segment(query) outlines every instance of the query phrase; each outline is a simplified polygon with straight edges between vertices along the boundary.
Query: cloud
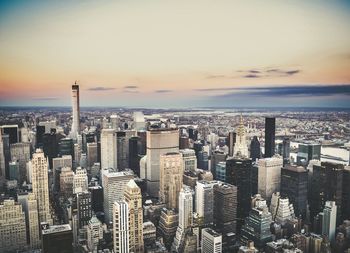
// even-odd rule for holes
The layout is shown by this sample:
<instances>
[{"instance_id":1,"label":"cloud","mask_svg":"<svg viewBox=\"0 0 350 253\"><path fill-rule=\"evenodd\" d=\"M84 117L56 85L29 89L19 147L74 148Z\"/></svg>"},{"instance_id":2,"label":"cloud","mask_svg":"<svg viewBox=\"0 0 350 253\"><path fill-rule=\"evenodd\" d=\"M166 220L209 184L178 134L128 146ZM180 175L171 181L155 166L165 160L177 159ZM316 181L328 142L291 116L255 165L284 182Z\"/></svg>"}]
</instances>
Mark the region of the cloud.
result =
<instances>
[{"instance_id":1,"label":"cloud","mask_svg":"<svg viewBox=\"0 0 350 253\"><path fill-rule=\"evenodd\" d=\"M224 88L231 92L221 95L216 95L213 97L227 97L244 96L242 95L249 96L280 97L299 97L306 96L304 97L320 96L324 96L341 95L350 96L350 84L346 84L342 85L307 85L285 86L278 86L256 87L246 87L232 88L230 91L228 88ZM220 90L219 88L215 90Z\"/></svg>"},{"instance_id":2,"label":"cloud","mask_svg":"<svg viewBox=\"0 0 350 253\"><path fill-rule=\"evenodd\" d=\"M123 87L125 89L138 89L139 87L135 85L128 85Z\"/></svg>"},{"instance_id":3,"label":"cloud","mask_svg":"<svg viewBox=\"0 0 350 253\"><path fill-rule=\"evenodd\" d=\"M242 76L245 78L258 78L262 77L262 76L255 74L249 74Z\"/></svg>"},{"instance_id":4,"label":"cloud","mask_svg":"<svg viewBox=\"0 0 350 253\"><path fill-rule=\"evenodd\" d=\"M172 92L172 90L162 89L160 90L155 90L155 93L168 93Z\"/></svg>"},{"instance_id":5,"label":"cloud","mask_svg":"<svg viewBox=\"0 0 350 253\"><path fill-rule=\"evenodd\" d=\"M194 89L194 91L206 92L207 91L229 91L237 89L236 87L230 87L228 88L206 88Z\"/></svg>"},{"instance_id":6,"label":"cloud","mask_svg":"<svg viewBox=\"0 0 350 253\"><path fill-rule=\"evenodd\" d=\"M105 87L100 86L96 87L93 87L86 90L93 91L104 91L115 90L115 88L109 87Z\"/></svg>"},{"instance_id":7,"label":"cloud","mask_svg":"<svg viewBox=\"0 0 350 253\"><path fill-rule=\"evenodd\" d=\"M40 101L48 101L57 100L60 98L56 97L37 97L39 98L34 98L31 100Z\"/></svg>"},{"instance_id":8,"label":"cloud","mask_svg":"<svg viewBox=\"0 0 350 253\"><path fill-rule=\"evenodd\" d=\"M206 78L209 79L218 79L227 78L230 76L222 75L207 75Z\"/></svg>"},{"instance_id":9,"label":"cloud","mask_svg":"<svg viewBox=\"0 0 350 253\"><path fill-rule=\"evenodd\" d=\"M139 91L137 90L130 89L132 90L123 90L123 93L139 93Z\"/></svg>"}]
</instances>

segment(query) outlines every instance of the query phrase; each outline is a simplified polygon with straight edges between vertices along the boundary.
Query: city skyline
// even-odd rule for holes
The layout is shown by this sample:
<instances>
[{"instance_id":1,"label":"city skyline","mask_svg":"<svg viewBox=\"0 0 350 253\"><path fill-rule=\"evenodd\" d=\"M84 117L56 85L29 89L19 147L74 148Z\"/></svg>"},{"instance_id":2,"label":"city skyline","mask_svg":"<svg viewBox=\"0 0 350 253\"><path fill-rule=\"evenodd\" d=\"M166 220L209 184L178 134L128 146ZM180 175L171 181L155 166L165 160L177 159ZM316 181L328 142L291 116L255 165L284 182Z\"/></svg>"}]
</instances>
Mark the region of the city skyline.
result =
<instances>
[{"instance_id":1,"label":"city skyline","mask_svg":"<svg viewBox=\"0 0 350 253\"><path fill-rule=\"evenodd\" d=\"M146 2L134 1L107 2L79 1L72 3L31 1L26 3L19 1L0 1L0 106L71 106L68 90L75 80L79 80L82 95L81 106L146 107L277 107L349 107L350 87L350 36L347 31L350 18L350 6L348 1L292 1L268 1L261 5L256 1L235 2L226 0L215 4L209 1L164 1L154 0Z\"/></svg>"}]
</instances>

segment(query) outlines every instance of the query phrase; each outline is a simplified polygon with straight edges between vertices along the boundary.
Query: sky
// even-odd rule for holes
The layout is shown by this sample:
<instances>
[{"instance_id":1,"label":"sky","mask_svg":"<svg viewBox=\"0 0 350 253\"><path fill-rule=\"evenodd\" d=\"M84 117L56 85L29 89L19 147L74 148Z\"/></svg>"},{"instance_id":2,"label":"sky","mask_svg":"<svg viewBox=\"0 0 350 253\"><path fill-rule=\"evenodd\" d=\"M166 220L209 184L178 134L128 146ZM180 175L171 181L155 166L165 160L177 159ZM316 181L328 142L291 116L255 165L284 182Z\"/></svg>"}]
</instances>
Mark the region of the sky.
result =
<instances>
[{"instance_id":1,"label":"sky","mask_svg":"<svg viewBox=\"0 0 350 253\"><path fill-rule=\"evenodd\" d=\"M80 86L81 106L172 107L350 107L350 0L311 0L307 1L291 0L240 0L166 0L70 1L0 0L0 106L70 106L70 86L77 80Z\"/></svg>"}]
</instances>

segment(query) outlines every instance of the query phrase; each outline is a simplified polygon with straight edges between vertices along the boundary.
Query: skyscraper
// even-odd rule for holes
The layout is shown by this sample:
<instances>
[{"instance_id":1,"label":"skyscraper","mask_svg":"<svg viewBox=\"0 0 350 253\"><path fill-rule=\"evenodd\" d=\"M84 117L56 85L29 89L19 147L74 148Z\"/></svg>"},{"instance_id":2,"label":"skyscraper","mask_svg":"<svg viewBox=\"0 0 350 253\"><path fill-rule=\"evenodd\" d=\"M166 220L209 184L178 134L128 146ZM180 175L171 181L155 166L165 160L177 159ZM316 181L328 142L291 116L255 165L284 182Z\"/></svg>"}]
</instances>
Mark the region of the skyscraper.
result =
<instances>
[{"instance_id":1,"label":"skyscraper","mask_svg":"<svg viewBox=\"0 0 350 253\"><path fill-rule=\"evenodd\" d=\"M48 162L44 155L43 150L37 149L33 156L31 161L32 169L32 184L33 192L37 200L39 217L39 222L47 222L48 224L52 224L52 220L50 212L49 201L48 177Z\"/></svg>"},{"instance_id":2,"label":"skyscraper","mask_svg":"<svg viewBox=\"0 0 350 253\"><path fill-rule=\"evenodd\" d=\"M181 154L173 152L174 153L167 153L160 156L160 184L159 197L161 201L167 205L167 208L172 209L172 208L176 209L178 206L178 199L179 193L182 187L183 181L183 159Z\"/></svg>"},{"instance_id":3,"label":"skyscraper","mask_svg":"<svg viewBox=\"0 0 350 253\"><path fill-rule=\"evenodd\" d=\"M337 216L337 206L335 202L336 201L327 201L323 210L322 232L323 235L326 235L331 242L334 243L335 239L336 226Z\"/></svg>"},{"instance_id":4,"label":"skyscraper","mask_svg":"<svg viewBox=\"0 0 350 253\"><path fill-rule=\"evenodd\" d=\"M103 239L103 230L102 223L95 217L97 216L93 216L89 221L87 227L87 245L90 251L95 252L97 249L99 242L99 241Z\"/></svg>"},{"instance_id":5,"label":"skyscraper","mask_svg":"<svg viewBox=\"0 0 350 253\"><path fill-rule=\"evenodd\" d=\"M91 143L87 143L86 151L87 153L87 163L88 167L91 167L97 162L98 158L98 152L97 143L95 142Z\"/></svg>"},{"instance_id":6,"label":"skyscraper","mask_svg":"<svg viewBox=\"0 0 350 253\"><path fill-rule=\"evenodd\" d=\"M172 152L179 152L179 133L178 129L154 128L147 131L147 152L146 157L147 157L145 178L147 182L147 191L150 196L154 197L158 197L159 192L160 162L160 156L167 153Z\"/></svg>"},{"instance_id":7,"label":"skyscraper","mask_svg":"<svg viewBox=\"0 0 350 253\"><path fill-rule=\"evenodd\" d=\"M56 253L69 252L73 252L73 246L72 248L73 239L73 235L71 227L69 224L65 224L61 225L47 226L42 230L42 252L45 253Z\"/></svg>"},{"instance_id":8,"label":"skyscraper","mask_svg":"<svg viewBox=\"0 0 350 253\"><path fill-rule=\"evenodd\" d=\"M282 157L278 156L277 157L273 156L275 157L263 158L265 159L260 159L258 163L258 193L269 202L273 193L275 192L279 192L280 191L281 169L283 166L283 161Z\"/></svg>"},{"instance_id":9,"label":"skyscraper","mask_svg":"<svg viewBox=\"0 0 350 253\"><path fill-rule=\"evenodd\" d=\"M230 131L232 132L229 132L228 138L227 145L229 148L229 154L227 154L231 157L233 156L234 152L234 147L236 140L236 132Z\"/></svg>"},{"instance_id":10,"label":"skyscraper","mask_svg":"<svg viewBox=\"0 0 350 253\"><path fill-rule=\"evenodd\" d=\"M260 143L257 137L258 136L254 136L251 142L250 147L250 157L254 163L258 158L259 160L261 157Z\"/></svg>"},{"instance_id":11,"label":"skyscraper","mask_svg":"<svg viewBox=\"0 0 350 253\"><path fill-rule=\"evenodd\" d=\"M0 133L0 189L1 189L5 181L6 177L6 171L5 160L4 145L1 130Z\"/></svg>"},{"instance_id":12,"label":"skyscraper","mask_svg":"<svg viewBox=\"0 0 350 253\"><path fill-rule=\"evenodd\" d=\"M272 157L275 153L275 118L273 117L269 117L265 118L265 158L267 158Z\"/></svg>"},{"instance_id":13,"label":"skyscraper","mask_svg":"<svg viewBox=\"0 0 350 253\"><path fill-rule=\"evenodd\" d=\"M117 169L117 144L116 133L114 129L102 129L101 136L101 169L108 169L110 168Z\"/></svg>"},{"instance_id":14,"label":"skyscraper","mask_svg":"<svg viewBox=\"0 0 350 253\"><path fill-rule=\"evenodd\" d=\"M124 192L129 181L134 178L132 171L127 171L117 172L111 169L102 170L102 184L103 190L104 204L105 222L108 224L112 219L113 203L116 201L120 201L124 199Z\"/></svg>"},{"instance_id":15,"label":"skyscraper","mask_svg":"<svg viewBox=\"0 0 350 253\"><path fill-rule=\"evenodd\" d=\"M128 205L129 209L129 219L130 247L130 251L137 253L143 253L144 249L143 236L143 216L142 199L141 190L137 185L134 180L130 180L126 186L124 193L125 201Z\"/></svg>"},{"instance_id":16,"label":"skyscraper","mask_svg":"<svg viewBox=\"0 0 350 253\"><path fill-rule=\"evenodd\" d=\"M246 134L244 125L243 121L243 117L241 114L240 119L240 123L237 129L236 141L234 147L234 156L248 157L248 146L246 140Z\"/></svg>"},{"instance_id":17,"label":"skyscraper","mask_svg":"<svg viewBox=\"0 0 350 253\"><path fill-rule=\"evenodd\" d=\"M202 180L204 181L197 181L197 183L195 189L196 199L195 197L196 205L196 212L198 213L199 217L203 218L203 223L205 224L209 224L213 223L214 202L213 189L214 185L218 182L216 181L206 181Z\"/></svg>"},{"instance_id":18,"label":"skyscraper","mask_svg":"<svg viewBox=\"0 0 350 253\"><path fill-rule=\"evenodd\" d=\"M76 81L74 85L72 85L72 94L71 92L72 98L72 115L73 117L71 131L71 137L74 139L76 139L78 134L80 133L80 110L79 91L79 84L78 86Z\"/></svg>"},{"instance_id":19,"label":"skyscraper","mask_svg":"<svg viewBox=\"0 0 350 253\"><path fill-rule=\"evenodd\" d=\"M118 131L117 133L116 131L117 145L117 167L119 171L129 168L129 141L126 135L126 132L124 131Z\"/></svg>"},{"instance_id":20,"label":"skyscraper","mask_svg":"<svg viewBox=\"0 0 350 253\"><path fill-rule=\"evenodd\" d=\"M26 230L25 215L22 209L22 205L14 202L16 201L9 199L3 202L0 206L0 252L12 252L21 251L25 248L27 240L26 239Z\"/></svg>"},{"instance_id":21,"label":"skyscraper","mask_svg":"<svg viewBox=\"0 0 350 253\"><path fill-rule=\"evenodd\" d=\"M19 166L19 182L20 184L25 181L26 177L26 164L30 159L30 143L15 143L10 145L11 160L13 161L17 161Z\"/></svg>"},{"instance_id":22,"label":"skyscraper","mask_svg":"<svg viewBox=\"0 0 350 253\"><path fill-rule=\"evenodd\" d=\"M86 225L87 225L90 220L92 216L91 196L91 192L85 191L84 192L80 192L76 194L77 212L78 224L78 228L82 228Z\"/></svg>"},{"instance_id":23,"label":"skyscraper","mask_svg":"<svg viewBox=\"0 0 350 253\"><path fill-rule=\"evenodd\" d=\"M214 230L210 228L203 228L202 231L202 239L201 243L202 253L221 253L222 251L222 236Z\"/></svg>"},{"instance_id":24,"label":"skyscraper","mask_svg":"<svg viewBox=\"0 0 350 253\"><path fill-rule=\"evenodd\" d=\"M113 248L115 253L129 253L130 251L130 244L129 237L130 239L129 222L129 211L128 204L124 201L117 201L113 203Z\"/></svg>"},{"instance_id":25,"label":"skyscraper","mask_svg":"<svg viewBox=\"0 0 350 253\"><path fill-rule=\"evenodd\" d=\"M320 160L321 158L321 144L317 143L301 143L303 144L299 144L298 148L297 161L298 164L304 163L308 163L311 160Z\"/></svg>"},{"instance_id":26,"label":"skyscraper","mask_svg":"<svg viewBox=\"0 0 350 253\"><path fill-rule=\"evenodd\" d=\"M196 152L192 149L183 149L178 151L182 154L184 165L184 171L195 171L197 168L197 159L195 153Z\"/></svg>"},{"instance_id":27,"label":"skyscraper","mask_svg":"<svg viewBox=\"0 0 350 253\"><path fill-rule=\"evenodd\" d=\"M297 216L302 215L305 219L307 208L308 184L308 171L304 167L300 167L288 165L281 169L281 195L289 198L291 202L294 206L295 213Z\"/></svg>"},{"instance_id":28,"label":"skyscraper","mask_svg":"<svg viewBox=\"0 0 350 253\"><path fill-rule=\"evenodd\" d=\"M81 192L86 192L88 189L88 178L86 169L79 167L78 167L75 172L73 178L73 193L75 194Z\"/></svg>"}]
</instances>

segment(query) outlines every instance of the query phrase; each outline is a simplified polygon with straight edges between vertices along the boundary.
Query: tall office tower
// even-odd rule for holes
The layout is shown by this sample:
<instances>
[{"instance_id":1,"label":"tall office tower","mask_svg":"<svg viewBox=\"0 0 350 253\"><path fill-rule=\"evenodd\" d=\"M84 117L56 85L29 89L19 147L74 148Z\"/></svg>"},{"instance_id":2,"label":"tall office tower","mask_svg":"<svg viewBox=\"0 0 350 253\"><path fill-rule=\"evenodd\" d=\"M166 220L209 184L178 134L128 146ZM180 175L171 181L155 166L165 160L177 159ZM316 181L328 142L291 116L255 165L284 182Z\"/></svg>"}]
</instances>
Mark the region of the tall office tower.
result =
<instances>
[{"instance_id":1,"label":"tall office tower","mask_svg":"<svg viewBox=\"0 0 350 253\"><path fill-rule=\"evenodd\" d=\"M284 137L283 139L282 146L282 156L284 161L284 165L289 163L290 161L290 139L288 137Z\"/></svg>"},{"instance_id":2,"label":"tall office tower","mask_svg":"<svg viewBox=\"0 0 350 253\"><path fill-rule=\"evenodd\" d=\"M311 160L320 160L321 158L321 144L315 143L307 143L303 144L299 144L298 148L297 159L297 163L300 164L306 164Z\"/></svg>"},{"instance_id":3,"label":"tall office tower","mask_svg":"<svg viewBox=\"0 0 350 253\"><path fill-rule=\"evenodd\" d=\"M226 181L226 161L224 162L219 162L216 166L215 171L215 175L214 179L217 180L224 182Z\"/></svg>"},{"instance_id":4,"label":"tall office tower","mask_svg":"<svg viewBox=\"0 0 350 253\"><path fill-rule=\"evenodd\" d=\"M103 212L103 190L101 186L99 185L89 186L89 190L91 193L92 211L93 209L94 213Z\"/></svg>"},{"instance_id":5,"label":"tall office tower","mask_svg":"<svg viewBox=\"0 0 350 253\"><path fill-rule=\"evenodd\" d=\"M243 244L247 244L248 241L253 241L257 248L263 248L267 242L273 241L273 238L270 230L270 226L272 222L272 216L268 209L266 205L262 205L262 206L254 208L250 211L249 216L245 219L245 223L242 228L241 233L241 240Z\"/></svg>"},{"instance_id":6,"label":"tall office tower","mask_svg":"<svg viewBox=\"0 0 350 253\"><path fill-rule=\"evenodd\" d=\"M214 178L216 178L216 166L221 162L226 162L227 155L224 151L218 150L216 150L212 152L211 157L211 161L210 170L212 173Z\"/></svg>"},{"instance_id":7,"label":"tall office tower","mask_svg":"<svg viewBox=\"0 0 350 253\"><path fill-rule=\"evenodd\" d=\"M216 229L224 235L230 233L236 233L236 228L237 206L237 187L226 183L219 183L213 186L214 194L214 222Z\"/></svg>"},{"instance_id":8,"label":"tall office tower","mask_svg":"<svg viewBox=\"0 0 350 253\"><path fill-rule=\"evenodd\" d=\"M84 192L88 190L88 178L86 169L84 169L80 167L78 167L75 172L73 179L73 193L75 194L79 192Z\"/></svg>"},{"instance_id":9,"label":"tall office tower","mask_svg":"<svg viewBox=\"0 0 350 253\"><path fill-rule=\"evenodd\" d=\"M112 220L113 203L116 201L124 200L124 193L127 184L130 180L134 178L132 171L126 171L118 172L115 170L109 169L101 170L102 174L102 182L104 201L104 205L105 221L108 225Z\"/></svg>"},{"instance_id":10,"label":"tall office tower","mask_svg":"<svg viewBox=\"0 0 350 253\"><path fill-rule=\"evenodd\" d=\"M3 139L1 131L0 132L0 189L2 188L4 183L6 179L6 170L5 159L4 146Z\"/></svg>"},{"instance_id":11,"label":"tall office tower","mask_svg":"<svg viewBox=\"0 0 350 253\"><path fill-rule=\"evenodd\" d=\"M186 136L180 136L179 141L179 148L182 149L188 149L190 146L189 138L186 134Z\"/></svg>"},{"instance_id":12,"label":"tall office tower","mask_svg":"<svg viewBox=\"0 0 350 253\"><path fill-rule=\"evenodd\" d=\"M336 223L337 219L337 206L335 202L336 201L326 201L325 208L324 206L323 213L322 232L322 234L327 236L329 240L333 243L335 242Z\"/></svg>"},{"instance_id":13,"label":"tall office tower","mask_svg":"<svg viewBox=\"0 0 350 253\"><path fill-rule=\"evenodd\" d=\"M154 128L147 131L147 156L147 160L146 165L145 177L147 184L147 190L148 194L152 197L158 197L159 193L160 167L160 156L167 153L172 152L179 152L179 133L178 129Z\"/></svg>"},{"instance_id":14,"label":"tall office tower","mask_svg":"<svg viewBox=\"0 0 350 253\"><path fill-rule=\"evenodd\" d=\"M198 168L203 170L207 170L209 169L209 165L208 152L206 151L199 151L197 156L198 164Z\"/></svg>"},{"instance_id":15,"label":"tall office tower","mask_svg":"<svg viewBox=\"0 0 350 253\"><path fill-rule=\"evenodd\" d=\"M64 155L61 157L57 157L52 159L52 165L53 163L52 169L54 177L55 178L59 178L59 173L60 175L61 168L65 167L69 167L72 168L72 156L70 155Z\"/></svg>"},{"instance_id":16,"label":"tall office tower","mask_svg":"<svg viewBox=\"0 0 350 253\"><path fill-rule=\"evenodd\" d=\"M267 158L272 157L275 153L275 118L273 117L266 117L265 120L265 152L264 157Z\"/></svg>"},{"instance_id":17,"label":"tall office tower","mask_svg":"<svg viewBox=\"0 0 350 253\"><path fill-rule=\"evenodd\" d=\"M33 156L31 161L32 169L32 188L37 200L38 205L39 217L39 222L47 222L48 224L52 224L52 220L50 212L49 201L48 177L48 162L44 155L43 150L37 149Z\"/></svg>"},{"instance_id":18,"label":"tall office tower","mask_svg":"<svg viewBox=\"0 0 350 253\"><path fill-rule=\"evenodd\" d=\"M74 85L72 85L72 115L73 117L71 131L71 137L74 139L76 139L78 134L80 133L80 108L79 89L79 84L78 86L76 81Z\"/></svg>"},{"instance_id":19,"label":"tall office tower","mask_svg":"<svg viewBox=\"0 0 350 253\"><path fill-rule=\"evenodd\" d=\"M349 185L350 179L350 166L345 166L344 170L343 171L343 181L342 186L343 184L342 191L342 211L341 209L342 215L342 220L345 220L350 218L350 183Z\"/></svg>"},{"instance_id":20,"label":"tall office tower","mask_svg":"<svg viewBox=\"0 0 350 253\"><path fill-rule=\"evenodd\" d=\"M110 168L117 169L117 137L116 133L114 129L102 129L101 136L101 169L108 169Z\"/></svg>"},{"instance_id":21,"label":"tall office tower","mask_svg":"<svg viewBox=\"0 0 350 253\"><path fill-rule=\"evenodd\" d=\"M140 166L141 152L140 154L141 148L141 142L140 137L136 136L134 136L129 139L129 165L130 169L132 169L136 175L140 177Z\"/></svg>"},{"instance_id":22,"label":"tall office tower","mask_svg":"<svg viewBox=\"0 0 350 253\"><path fill-rule=\"evenodd\" d=\"M43 136L45 133L45 126L37 125L36 126L36 147L38 148L42 148L43 146Z\"/></svg>"},{"instance_id":23,"label":"tall office tower","mask_svg":"<svg viewBox=\"0 0 350 253\"><path fill-rule=\"evenodd\" d=\"M73 235L71 227L69 224L64 224L62 225L52 225L54 226L46 225L42 230L42 253L56 253L69 252L73 252L73 246L72 248L73 240Z\"/></svg>"},{"instance_id":24,"label":"tall office tower","mask_svg":"<svg viewBox=\"0 0 350 253\"><path fill-rule=\"evenodd\" d=\"M53 164L52 159L53 161L53 158L58 156L59 152L59 148L58 144L60 136L57 135L56 132L50 132L52 133L47 133L43 135L43 143L42 148L46 157L48 157L49 161L50 168L52 168Z\"/></svg>"},{"instance_id":25,"label":"tall office tower","mask_svg":"<svg viewBox=\"0 0 350 253\"><path fill-rule=\"evenodd\" d=\"M246 135L242 114L240 117L240 123L237 129L236 141L234 147L234 156L249 157L248 152L248 146L246 140Z\"/></svg>"},{"instance_id":26,"label":"tall office tower","mask_svg":"<svg viewBox=\"0 0 350 253\"><path fill-rule=\"evenodd\" d=\"M236 140L236 133L231 131L231 133L230 131L228 137L227 141L227 145L229 148L229 154L227 154L231 157L233 156L234 152L234 147Z\"/></svg>"},{"instance_id":27,"label":"tall office tower","mask_svg":"<svg viewBox=\"0 0 350 253\"><path fill-rule=\"evenodd\" d=\"M172 209L178 209L178 199L179 193L182 187L183 181L183 159L181 154L173 152L174 153L167 153L160 156L160 184L159 197L161 202L166 203L167 208Z\"/></svg>"},{"instance_id":28,"label":"tall office tower","mask_svg":"<svg viewBox=\"0 0 350 253\"><path fill-rule=\"evenodd\" d=\"M7 178L8 176L8 167L9 163L11 160L10 146L9 135L7 134L2 134L3 148L5 160L5 170Z\"/></svg>"},{"instance_id":29,"label":"tall office tower","mask_svg":"<svg viewBox=\"0 0 350 253\"><path fill-rule=\"evenodd\" d=\"M0 252L13 252L20 251L24 250L27 242L26 237L26 230L25 215L22 209L22 205L15 203L15 201L11 199L6 199L0 206Z\"/></svg>"},{"instance_id":30,"label":"tall office tower","mask_svg":"<svg viewBox=\"0 0 350 253\"><path fill-rule=\"evenodd\" d=\"M222 251L222 236L214 230L210 228L204 228L202 229L201 252L204 253L221 253Z\"/></svg>"},{"instance_id":31,"label":"tall office tower","mask_svg":"<svg viewBox=\"0 0 350 253\"><path fill-rule=\"evenodd\" d=\"M21 142L30 142L30 139L29 130L28 128L25 123L25 126L21 128L20 129L20 138Z\"/></svg>"},{"instance_id":32,"label":"tall office tower","mask_svg":"<svg viewBox=\"0 0 350 253\"><path fill-rule=\"evenodd\" d=\"M260 143L257 137L258 136L254 136L251 142L250 147L250 157L254 163L258 158L259 160L261 157Z\"/></svg>"},{"instance_id":33,"label":"tall office tower","mask_svg":"<svg viewBox=\"0 0 350 253\"><path fill-rule=\"evenodd\" d=\"M115 134L117 134L117 167L119 171L121 171L127 168L129 168L129 142L128 144L129 141L126 135L126 132L124 131L119 131Z\"/></svg>"},{"instance_id":34,"label":"tall office tower","mask_svg":"<svg viewBox=\"0 0 350 253\"><path fill-rule=\"evenodd\" d=\"M197 159L195 153L196 152L192 149L182 149L178 151L182 154L184 167L184 171L195 171L197 168Z\"/></svg>"},{"instance_id":35,"label":"tall office tower","mask_svg":"<svg viewBox=\"0 0 350 253\"><path fill-rule=\"evenodd\" d=\"M326 201L335 201L337 206L337 221L341 222L342 213L343 205L342 201L343 191L343 179L344 165L327 162L321 162L321 165L313 165L313 174L310 187L309 186L310 196L309 200L310 208L310 215L313 219L318 213L322 211L325 205Z\"/></svg>"},{"instance_id":36,"label":"tall office tower","mask_svg":"<svg viewBox=\"0 0 350 253\"><path fill-rule=\"evenodd\" d=\"M203 219L203 223L205 224L209 224L213 223L214 202L213 189L214 185L217 184L217 181L197 181L196 188L195 186L195 190L196 198L195 196L196 206L196 211L200 217L204 218Z\"/></svg>"},{"instance_id":37,"label":"tall office tower","mask_svg":"<svg viewBox=\"0 0 350 253\"><path fill-rule=\"evenodd\" d=\"M82 153L81 152L81 148L79 144L78 143L74 143L73 145L74 155L74 159L73 168L77 168L76 167L80 166L80 161ZM78 136L80 136L79 134Z\"/></svg>"},{"instance_id":38,"label":"tall office tower","mask_svg":"<svg viewBox=\"0 0 350 253\"><path fill-rule=\"evenodd\" d=\"M304 167L298 166L300 167L290 165L286 165L281 171L281 195L289 198L290 202L293 204L296 216L300 216L301 215L304 219L306 216L307 207L308 185L308 171Z\"/></svg>"},{"instance_id":39,"label":"tall office tower","mask_svg":"<svg viewBox=\"0 0 350 253\"><path fill-rule=\"evenodd\" d=\"M13 161L17 161L19 166L19 182L20 184L26 180L26 164L30 159L30 143L15 143L10 145L11 160Z\"/></svg>"},{"instance_id":40,"label":"tall office tower","mask_svg":"<svg viewBox=\"0 0 350 253\"><path fill-rule=\"evenodd\" d=\"M119 116L115 114L114 114L110 116L110 122L111 128L115 130L116 131L120 130L119 129Z\"/></svg>"},{"instance_id":41,"label":"tall office tower","mask_svg":"<svg viewBox=\"0 0 350 253\"><path fill-rule=\"evenodd\" d=\"M161 211L161 213L159 221L159 233L162 237L164 241L164 244L169 251L170 249L172 244L175 236L178 225L178 221L179 215L174 211L176 210L163 208Z\"/></svg>"},{"instance_id":42,"label":"tall office tower","mask_svg":"<svg viewBox=\"0 0 350 253\"><path fill-rule=\"evenodd\" d=\"M101 240L103 239L103 230L102 223L95 217L97 216L93 216L89 221L87 227L87 243L88 249L92 252L96 252L100 241Z\"/></svg>"},{"instance_id":43,"label":"tall office tower","mask_svg":"<svg viewBox=\"0 0 350 253\"><path fill-rule=\"evenodd\" d=\"M2 135L7 134L9 135L9 143L12 144L19 142L18 125L3 125L1 126L0 127L0 131L2 131Z\"/></svg>"},{"instance_id":44,"label":"tall office tower","mask_svg":"<svg viewBox=\"0 0 350 253\"><path fill-rule=\"evenodd\" d=\"M140 112L134 112L133 115L133 129L138 130L136 131L144 130L146 129L146 125L145 118L143 112L139 111Z\"/></svg>"},{"instance_id":45,"label":"tall office tower","mask_svg":"<svg viewBox=\"0 0 350 253\"><path fill-rule=\"evenodd\" d=\"M97 146L96 139L95 129L91 128L89 129L91 130L83 132L81 136L82 136L82 152L87 152L87 145L90 143L96 143Z\"/></svg>"},{"instance_id":46,"label":"tall office tower","mask_svg":"<svg viewBox=\"0 0 350 253\"><path fill-rule=\"evenodd\" d=\"M293 204L289 203L289 199L284 197L281 197L279 192L277 192L272 195L270 207L270 211L272 215L272 219L280 224L284 225L285 224L287 220L291 220L295 218L294 209Z\"/></svg>"},{"instance_id":47,"label":"tall office tower","mask_svg":"<svg viewBox=\"0 0 350 253\"><path fill-rule=\"evenodd\" d=\"M78 227L81 228L82 228L86 225L87 225L92 216L91 196L91 192L86 191L84 192L80 192L76 194L77 208Z\"/></svg>"},{"instance_id":48,"label":"tall office tower","mask_svg":"<svg viewBox=\"0 0 350 253\"><path fill-rule=\"evenodd\" d=\"M19 165L17 161L12 161L10 162L9 163L9 168L8 172L9 176L8 179L11 180L16 180L18 183L20 180L20 178Z\"/></svg>"},{"instance_id":49,"label":"tall office tower","mask_svg":"<svg viewBox=\"0 0 350 253\"><path fill-rule=\"evenodd\" d=\"M36 249L40 248L40 236L39 229L38 212L38 208L36 199L34 194L32 193L26 193L22 192L24 193L18 193L17 197L18 201L22 206L22 208L25 214L26 227L27 235L27 244L29 244L31 250L32 249Z\"/></svg>"},{"instance_id":50,"label":"tall office tower","mask_svg":"<svg viewBox=\"0 0 350 253\"><path fill-rule=\"evenodd\" d=\"M62 169L61 167L61 172L59 176L59 193L63 196L67 198L71 197L73 194L73 189L74 173L71 168L72 167L63 167Z\"/></svg>"},{"instance_id":51,"label":"tall office tower","mask_svg":"<svg viewBox=\"0 0 350 253\"><path fill-rule=\"evenodd\" d=\"M124 201L117 201L113 203L113 248L115 253L129 253L130 251L130 243L129 238L130 240L129 221L129 211L128 204Z\"/></svg>"},{"instance_id":52,"label":"tall office tower","mask_svg":"<svg viewBox=\"0 0 350 253\"><path fill-rule=\"evenodd\" d=\"M244 218L248 216L250 211L251 207L250 199L252 195L252 160L249 158L244 158L234 157L236 158L231 158L226 161L226 182L230 184L235 185L237 188L237 229L239 230L241 225L243 224Z\"/></svg>"},{"instance_id":53,"label":"tall office tower","mask_svg":"<svg viewBox=\"0 0 350 253\"><path fill-rule=\"evenodd\" d=\"M128 205L129 209L129 220L130 242L130 251L137 253L144 253L143 232L143 216L142 199L141 190L137 185L134 180L130 180L126 186L124 193L125 201Z\"/></svg>"},{"instance_id":54,"label":"tall office tower","mask_svg":"<svg viewBox=\"0 0 350 253\"><path fill-rule=\"evenodd\" d=\"M91 143L87 143L86 151L87 153L87 165L88 167L92 167L97 161L98 157L98 154L97 143L95 142Z\"/></svg>"},{"instance_id":55,"label":"tall office tower","mask_svg":"<svg viewBox=\"0 0 350 253\"><path fill-rule=\"evenodd\" d=\"M181 190L179 196L179 221L177 229L176 234L172 247L176 252L179 252L180 245L184 243L185 235L188 230L192 225L193 219L193 200L192 195L193 193L190 187L186 186L184 186Z\"/></svg>"},{"instance_id":56,"label":"tall office tower","mask_svg":"<svg viewBox=\"0 0 350 253\"><path fill-rule=\"evenodd\" d=\"M69 138L64 138L60 140L59 145L59 152L60 156L69 155L72 157L72 160L75 160L74 154L74 146L73 139Z\"/></svg>"},{"instance_id":57,"label":"tall office tower","mask_svg":"<svg viewBox=\"0 0 350 253\"><path fill-rule=\"evenodd\" d=\"M281 169L283 166L283 161L282 157L278 156L273 156L275 157L263 158L265 159L260 159L258 163L258 193L269 202L273 193L275 192L279 192L280 191Z\"/></svg>"}]
</instances>

